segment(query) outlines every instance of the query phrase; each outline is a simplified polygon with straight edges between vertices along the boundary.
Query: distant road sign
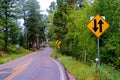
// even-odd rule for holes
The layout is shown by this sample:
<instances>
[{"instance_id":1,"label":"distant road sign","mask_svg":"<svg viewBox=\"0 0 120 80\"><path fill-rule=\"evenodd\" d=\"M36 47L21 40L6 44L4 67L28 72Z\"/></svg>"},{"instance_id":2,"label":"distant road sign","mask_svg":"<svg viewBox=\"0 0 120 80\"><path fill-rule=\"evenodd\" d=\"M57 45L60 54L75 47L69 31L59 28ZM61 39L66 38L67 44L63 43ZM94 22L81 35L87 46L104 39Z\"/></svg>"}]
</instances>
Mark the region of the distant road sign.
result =
<instances>
[{"instance_id":1,"label":"distant road sign","mask_svg":"<svg viewBox=\"0 0 120 80\"><path fill-rule=\"evenodd\" d=\"M99 15L97 14L89 23L87 26L89 30L90 29L93 33L94 34L95 34L98 39L109 27L109 24Z\"/></svg>"},{"instance_id":2,"label":"distant road sign","mask_svg":"<svg viewBox=\"0 0 120 80\"><path fill-rule=\"evenodd\" d=\"M57 40L56 43L57 44L57 48L60 48L61 41L59 40Z\"/></svg>"},{"instance_id":3,"label":"distant road sign","mask_svg":"<svg viewBox=\"0 0 120 80\"><path fill-rule=\"evenodd\" d=\"M19 44L16 44L16 48L18 49L20 47Z\"/></svg>"}]
</instances>

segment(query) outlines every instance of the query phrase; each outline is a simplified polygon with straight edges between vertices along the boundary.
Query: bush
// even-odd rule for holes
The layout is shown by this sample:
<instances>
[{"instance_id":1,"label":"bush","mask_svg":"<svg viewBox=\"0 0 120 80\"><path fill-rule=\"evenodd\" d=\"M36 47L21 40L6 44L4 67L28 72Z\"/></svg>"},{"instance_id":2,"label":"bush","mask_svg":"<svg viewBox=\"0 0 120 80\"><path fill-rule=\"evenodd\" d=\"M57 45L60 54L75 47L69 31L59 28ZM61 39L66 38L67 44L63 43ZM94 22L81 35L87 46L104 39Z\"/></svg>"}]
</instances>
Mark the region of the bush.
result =
<instances>
[{"instance_id":1,"label":"bush","mask_svg":"<svg viewBox=\"0 0 120 80\"><path fill-rule=\"evenodd\" d=\"M9 45L8 48L8 53L5 53L1 51L0 54L0 64L2 64L6 62L8 62L12 60L16 59L25 55L29 53L30 53L30 51L25 49L21 47L20 46L18 50L15 45Z\"/></svg>"},{"instance_id":2,"label":"bush","mask_svg":"<svg viewBox=\"0 0 120 80\"><path fill-rule=\"evenodd\" d=\"M8 48L8 53L16 53L16 49L15 45L9 45Z\"/></svg>"},{"instance_id":3,"label":"bush","mask_svg":"<svg viewBox=\"0 0 120 80\"><path fill-rule=\"evenodd\" d=\"M55 58L54 56L57 56L57 58L65 67L68 71L69 72L77 79L75 80L119 80L120 78L120 71L115 69L114 67L109 66L105 64L101 64L99 67L99 70L96 74L95 65L97 65L93 62L90 66L87 64L83 64L85 63L80 62L77 60L69 56L61 55L59 53L58 54L56 50L54 50L51 55Z\"/></svg>"},{"instance_id":4,"label":"bush","mask_svg":"<svg viewBox=\"0 0 120 80\"><path fill-rule=\"evenodd\" d=\"M9 45L8 48L8 53L11 54L17 54L28 53L29 51L21 47L20 46L17 50L16 45Z\"/></svg>"}]
</instances>

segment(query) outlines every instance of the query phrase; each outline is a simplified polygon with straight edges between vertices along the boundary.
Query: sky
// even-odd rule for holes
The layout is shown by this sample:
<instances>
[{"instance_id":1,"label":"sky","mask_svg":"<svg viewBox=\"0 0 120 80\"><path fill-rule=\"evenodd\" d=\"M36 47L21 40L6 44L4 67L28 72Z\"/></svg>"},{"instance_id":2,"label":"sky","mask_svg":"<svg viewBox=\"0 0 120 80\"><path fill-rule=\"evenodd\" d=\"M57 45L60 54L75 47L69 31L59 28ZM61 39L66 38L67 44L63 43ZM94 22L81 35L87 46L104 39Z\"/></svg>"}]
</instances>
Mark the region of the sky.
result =
<instances>
[{"instance_id":1,"label":"sky","mask_svg":"<svg viewBox=\"0 0 120 80\"><path fill-rule=\"evenodd\" d=\"M40 13L48 15L47 14L47 13L46 9L48 9L51 3L51 2L55 1L56 3L56 0L36 0L39 2L40 6L40 8L43 12ZM25 20L21 19L20 19L19 23L20 21L20 26L23 26L24 21Z\"/></svg>"},{"instance_id":2,"label":"sky","mask_svg":"<svg viewBox=\"0 0 120 80\"><path fill-rule=\"evenodd\" d=\"M46 9L48 9L51 3L52 2L57 0L37 0L39 3L40 4L40 8L43 12L41 13L46 14L47 14Z\"/></svg>"}]
</instances>

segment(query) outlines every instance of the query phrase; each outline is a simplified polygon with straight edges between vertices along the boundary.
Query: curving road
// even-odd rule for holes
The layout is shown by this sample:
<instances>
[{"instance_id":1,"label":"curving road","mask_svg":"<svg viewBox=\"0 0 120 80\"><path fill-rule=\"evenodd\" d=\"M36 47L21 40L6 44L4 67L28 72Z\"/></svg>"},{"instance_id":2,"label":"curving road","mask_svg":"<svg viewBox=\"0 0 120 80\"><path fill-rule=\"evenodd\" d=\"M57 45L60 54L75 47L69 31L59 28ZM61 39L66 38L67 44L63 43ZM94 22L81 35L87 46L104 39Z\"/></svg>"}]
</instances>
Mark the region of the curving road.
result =
<instances>
[{"instance_id":1,"label":"curving road","mask_svg":"<svg viewBox=\"0 0 120 80\"><path fill-rule=\"evenodd\" d=\"M52 49L48 47L40 51L34 52L33 53L20 58L16 60L14 60L10 62L0 65L0 80L74 80L65 70L63 66L57 61L50 57L50 53L52 52Z\"/></svg>"}]
</instances>

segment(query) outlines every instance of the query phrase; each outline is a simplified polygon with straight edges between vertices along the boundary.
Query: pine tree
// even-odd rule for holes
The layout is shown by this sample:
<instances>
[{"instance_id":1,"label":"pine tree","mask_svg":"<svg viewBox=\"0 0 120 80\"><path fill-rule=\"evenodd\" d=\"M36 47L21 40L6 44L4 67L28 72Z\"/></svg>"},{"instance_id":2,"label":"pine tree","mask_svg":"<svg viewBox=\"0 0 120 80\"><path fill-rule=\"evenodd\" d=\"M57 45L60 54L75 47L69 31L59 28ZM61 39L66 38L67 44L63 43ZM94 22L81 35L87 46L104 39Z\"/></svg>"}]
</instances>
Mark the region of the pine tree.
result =
<instances>
[{"instance_id":1,"label":"pine tree","mask_svg":"<svg viewBox=\"0 0 120 80\"><path fill-rule=\"evenodd\" d=\"M2 18L3 23L2 27L3 25L4 35L4 43L5 41L4 51L7 52L8 42L9 35L9 31L11 28L10 23L12 22L10 21L15 22L17 18L16 13L17 13L16 9L17 11L17 5L15 4L19 1L15 0L1 0L0 3L0 15Z\"/></svg>"},{"instance_id":2,"label":"pine tree","mask_svg":"<svg viewBox=\"0 0 120 80\"><path fill-rule=\"evenodd\" d=\"M26 20L27 35L29 41L28 41L30 45L32 42L32 47L34 51L34 44L36 43L37 48L41 47L39 45L39 39L40 33L39 35L40 31L40 30L42 27L41 23L40 25L41 21L40 6L39 5L37 1L38 0L28 0L26 3L25 7L26 9L27 14L25 18Z\"/></svg>"}]
</instances>

